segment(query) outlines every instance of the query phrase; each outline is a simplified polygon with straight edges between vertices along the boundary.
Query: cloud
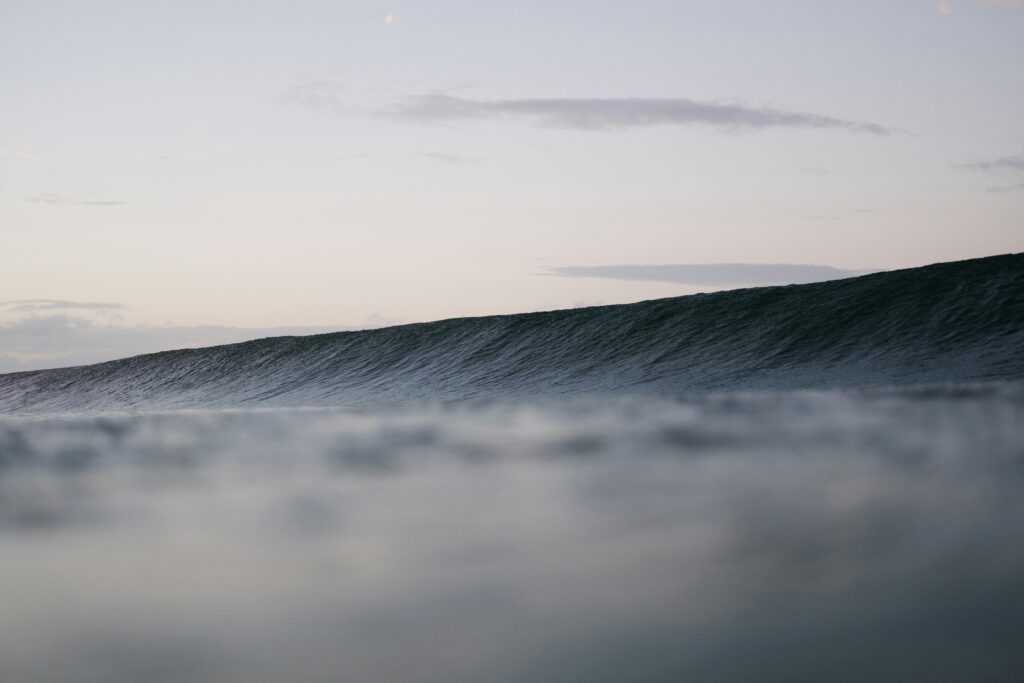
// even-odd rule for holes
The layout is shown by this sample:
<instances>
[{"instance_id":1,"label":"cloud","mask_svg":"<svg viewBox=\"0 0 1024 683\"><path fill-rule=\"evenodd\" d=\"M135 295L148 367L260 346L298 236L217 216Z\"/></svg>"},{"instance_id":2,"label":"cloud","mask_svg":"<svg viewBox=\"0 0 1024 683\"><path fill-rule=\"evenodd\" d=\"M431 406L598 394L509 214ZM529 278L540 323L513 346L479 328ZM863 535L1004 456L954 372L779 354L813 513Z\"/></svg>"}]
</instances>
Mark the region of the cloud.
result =
<instances>
[{"instance_id":1,"label":"cloud","mask_svg":"<svg viewBox=\"0 0 1024 683\"><path fill-rule=\"evenodd\" d=\"M58 206L118 206L125 205L127 202L119 201L112 201L80 200L64 195L49 193L43 193L30 196L26 198L29 202Z\"/></svg>"},{"instance_id":2,"label":"cloud","mask_svg":"<svg viewBox=\"0 0 1024 683\"><path fill-rule=\"evenodd\" d=\"M1024 173L1024 155L1003 156L994 160L955 165L956 167L990 172L995 171L1007 171ZM985 190L992 194L1014 192L1024 189L1024 183L1011 183L1013 184L989 186Z\"/></svg>"},{"instance_id":3,"label":"cloud","mask_svg":"<svg viewBox=\"0 0 1024 683\"><path fill-rule=\"evenodd\" d=\"M809 283L853 277L874 272L869 270L847 270L818 265L725 263L719 264L614 265L598 266L566 266L550 268L548 274L567 277L599 278L666 282L693 285L730 286L759 286Z\"/></svg>"},{"instance_id":4,"label":"cloud","mask_svg":"<svg viewBox=\"0 0 1024 683\"><path fill-rule=\"evenodd\" d=\"M481 158L469 157L465 157L443 153L435 152L418 152L419 156L450 164L475 163L480 162Z\"/></svg>"},{"instance_id":5,"label":"cloud","mask_svg":"<svg viewBox=\"0 0 1024 683\"><path fill-rule=\"evenodd\" d=\"M942 1L944 2L939 2L936 6L936 11L940 14L947 15L952 14L954 10L953 5L949 2Z\"/></svg>"},{"instance_id":6,"label":"cloud","mask_svg":"<svg viewBox=\"0 0 1024 683\"><path fill-rule=\"evenodd\" d=\"M9 372L89 364L160 351L234 343L263 337L313 334L358 328L328 327L239 328L220 326L132 326L98 321L87 317L59 312L28 316L0 324L0 372ZM28 312L42 311L47 309L19 309Z\"/></svg>"},{"instance_id":7,"label":"cloud","mask_svg":"<svg viewBox=\"0 0 1024 683\"><path fill-rule=\"evenodd\" d=\"M686 126L704 126L727 131L746 131L770 128L833 129L884 136L907 131L875 123L847 120L819 114L745 105L734 101L698 101L686 98L535 98L493 100L470 99L438 91L425 94L407 96L375 110L374 114L397 120L424 123L438 123L459 120L517 118L529 120L544 127L586 130L620 130L667 125ZM351 113L357 110L345 102L346 88L335 80L316 80L294 85L277 96L279 102L297 105L319 112Z\"/></svg>"},{"instance_id":8,"label":"cloud","mask_svg":"<svg viewBox=\"0 0 1024 683\"><path fill-rule=\"evenodd\" d=\"M126 306L118 303L96 302L86 302L45 299L28 299L24 300L14 300L0 302L0 309L4 312L30 313L47 311L64 310L91 311L95 312L124 310Z\"/></svg>"},{"instance_id":9,"label":"cloud","mask_svg":"<svg viewBox=\"0 0 1024 683\"><path fill-rule=\"evenodd\" d=\"M1014 156L1008 156L989 161L985 161L966 164L962 164L961 167L970 169L990 171L993 170L1012 170L1024 172L1024 155L1016 155Z\"/></svg>"},{"instance_id":10,"label":"cloud","mask_svg":"<svg viewBox=\"0 0 1024 683\"><path fill-rule=\"evenodd\" d=\"M764 107L752 107L724 101L702 102L684 98L577 98L478 100L453 96L441 92L404 98L381 113L399 120L422 122L442 122L458 120L514 118L526 119L546 127L586 130L616 130L667 125L686 126L707 126L715 129L741 131L776 128L834 129L885 136L899 131L874 123L850 121L807 112L796 112Z\"/></svg>"},{"instance_id":11,"label":"cloud","mask_svg":"<svg viewBox=\"0 0 1024 683\"><path fill-rule=\"evenodd\" d=\"M308 326L249 328L210 325L194 326L156 326L123 324L120 313L128 308L122 303L88 302L48 299L0 300L0 373L89 364L160 351L235 343L265 337L303 335L391 326L405 321L376 314L370 315L362 326Z\"/></svg>"},{"instance_id":12,"label":"cloud","mask_svg":"<svg viewBox=\"0 0 1024 683\"><path fill-rule=\"evenodd\" d=\"M1024 190L1024 183L1017 183L1017 184L998 186L991 186L987 188L987 192L992 193L1006 193Z\"/></svg>"}]
</instances>

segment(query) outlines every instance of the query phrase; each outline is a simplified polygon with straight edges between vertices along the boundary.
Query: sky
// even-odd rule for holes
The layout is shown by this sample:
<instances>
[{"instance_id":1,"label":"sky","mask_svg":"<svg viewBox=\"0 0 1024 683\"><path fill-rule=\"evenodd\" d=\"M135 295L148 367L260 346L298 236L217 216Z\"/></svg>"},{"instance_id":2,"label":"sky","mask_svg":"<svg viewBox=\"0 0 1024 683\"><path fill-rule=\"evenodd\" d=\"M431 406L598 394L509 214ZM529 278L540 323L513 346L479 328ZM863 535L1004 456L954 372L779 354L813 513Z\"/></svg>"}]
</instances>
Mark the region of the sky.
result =
<instances>
[{"instance_id":1,"label":"sky","mask_svg":"<svg viewBox=\"0 0 1024 683\"><path fill-rule=\"evenodd\" d=\"M395 2L217 0L164 2L1 0L0 25L0 371L88 362L152 350L262 336L631 301L786 280L788 264L861 273L1024 250L1024 0L701 1ZM803 281L809 271L796 268L790 281ZM737 280L735 265L755 267Z\"/></svg>"}]
</instances>

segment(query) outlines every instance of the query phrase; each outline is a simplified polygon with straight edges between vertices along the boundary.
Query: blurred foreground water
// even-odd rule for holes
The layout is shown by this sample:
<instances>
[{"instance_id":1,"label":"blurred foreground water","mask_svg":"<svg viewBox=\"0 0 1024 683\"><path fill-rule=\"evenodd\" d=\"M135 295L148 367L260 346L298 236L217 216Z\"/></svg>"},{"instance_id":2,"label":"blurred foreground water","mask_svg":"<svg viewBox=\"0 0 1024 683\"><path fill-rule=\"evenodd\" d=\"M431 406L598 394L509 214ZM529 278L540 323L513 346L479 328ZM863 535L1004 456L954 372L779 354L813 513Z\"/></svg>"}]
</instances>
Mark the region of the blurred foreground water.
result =
<instances>
[{"instance_id":1,"label":"blurred foreground water","mask_svg":"<svg viewBox=\"0 0 1024 683\"><path fill-rule=\"evenodd\" d=\"M259 410L0 418L0 681L194 681L231 682L409 681L1024 680L1024 383L1002 383L867 391L811 391L710 395L688 399L574 398L367 410Z\"/></svg>"}]
</instances>

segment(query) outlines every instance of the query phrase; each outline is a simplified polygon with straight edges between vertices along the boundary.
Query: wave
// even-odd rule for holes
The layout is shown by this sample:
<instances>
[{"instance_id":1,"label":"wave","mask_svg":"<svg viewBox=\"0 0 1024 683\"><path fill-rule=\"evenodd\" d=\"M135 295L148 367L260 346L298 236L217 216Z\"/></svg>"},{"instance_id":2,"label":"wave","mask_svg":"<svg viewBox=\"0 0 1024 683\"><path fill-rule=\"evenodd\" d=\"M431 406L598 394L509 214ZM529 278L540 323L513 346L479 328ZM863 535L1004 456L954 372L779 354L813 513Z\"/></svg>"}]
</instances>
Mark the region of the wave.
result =
<instances>
[{"instance_id":1,"label":"wave","mask_svg":"<svg viewBox=\"0 0 1024 683\"><path fill-rule=\"evenodd\" d=\"M1014 254L886 272L822 283L746 289L591 308L449 320L364 331L263 339L222 346L157 353L88 366L0 375L0 412L49 412L250 406L363 406L413 401L590 393L652 393L669 395L716 390L822 388L1021 379L1024 375L1024 254Z\"/></svg>"}]
</instances>

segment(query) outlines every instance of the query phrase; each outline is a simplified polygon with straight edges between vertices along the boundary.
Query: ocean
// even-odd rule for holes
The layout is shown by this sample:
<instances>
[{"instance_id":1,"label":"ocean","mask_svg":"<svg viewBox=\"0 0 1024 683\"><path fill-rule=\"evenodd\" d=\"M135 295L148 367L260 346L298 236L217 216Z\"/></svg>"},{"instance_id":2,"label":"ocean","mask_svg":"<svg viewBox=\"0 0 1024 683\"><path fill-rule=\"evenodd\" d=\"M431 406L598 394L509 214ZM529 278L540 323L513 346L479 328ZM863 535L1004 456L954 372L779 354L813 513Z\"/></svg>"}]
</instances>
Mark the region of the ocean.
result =
<instances>
[{"instance_id":1,"label":"ocean","mask_svg":"<svg viewBox=\"0 0 1024 683\"><path fill-rule=\"evenodd\" d=\"M1024 665L1024 255L1008 255L799 286L756 288L615 306L469 319L161 353L84 367L0 375L0 681L353 681L569 681L1020 680Z\"/></svg>"}]
</instances>

